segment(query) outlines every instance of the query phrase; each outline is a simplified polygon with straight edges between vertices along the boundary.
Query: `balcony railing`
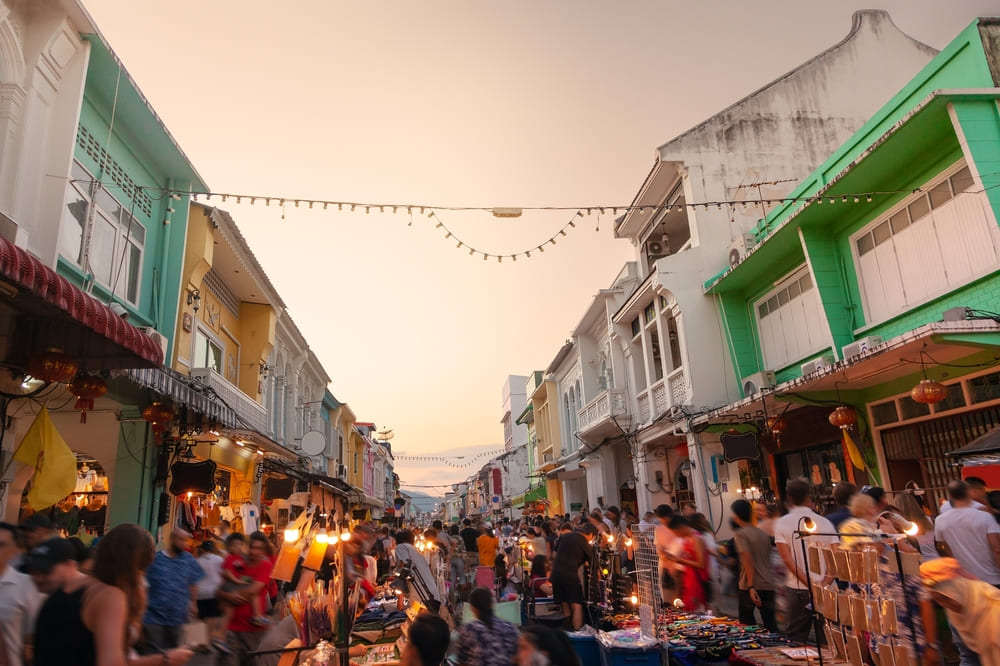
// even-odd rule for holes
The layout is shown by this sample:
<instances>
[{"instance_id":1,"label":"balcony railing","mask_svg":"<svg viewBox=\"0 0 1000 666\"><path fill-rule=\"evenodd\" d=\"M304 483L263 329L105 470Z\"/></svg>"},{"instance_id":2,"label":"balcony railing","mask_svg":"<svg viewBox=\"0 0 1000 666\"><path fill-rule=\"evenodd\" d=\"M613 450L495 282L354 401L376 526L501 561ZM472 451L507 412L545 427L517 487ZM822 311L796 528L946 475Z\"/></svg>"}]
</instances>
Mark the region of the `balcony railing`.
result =
<instances>
[{"instance_id":1,"label":"balcony railing","mask_svg":"<svg viewBox=\"0 0 1000 666\"><path fill-rule=\"evenodd\" d=\"M624 390L617 389L605 390L578 412L578 430L582 435L603 425L613 423L613 419L625 415L627 410Z\"/></svg>"},{"instance_id":2,"label":"balcony railing","mask_svg":"<svg viewBox=\"0 0 1000 666\"><path fill-rule=\"evenodd\" d=\"M267 433L267 410L262 406L215 370L208 368L191 369L190 377L205 386L211 388L224 403L234 410L244 424L260 433Z\"/></svg>"},{"instance_id":3,"label":"balcony railing","mask_svg":"<svg viewBox=\"0 0 1000 666\"><path fill-rule=\"evenodd\" d=\"M648 423L662 416L672 407L688 404L689 400L689 388L685 366L680 366L668 374L665 379L659 380L648 389L641 392L636 399L636 404L639 424Z\"/></svg>"}]
</instances>

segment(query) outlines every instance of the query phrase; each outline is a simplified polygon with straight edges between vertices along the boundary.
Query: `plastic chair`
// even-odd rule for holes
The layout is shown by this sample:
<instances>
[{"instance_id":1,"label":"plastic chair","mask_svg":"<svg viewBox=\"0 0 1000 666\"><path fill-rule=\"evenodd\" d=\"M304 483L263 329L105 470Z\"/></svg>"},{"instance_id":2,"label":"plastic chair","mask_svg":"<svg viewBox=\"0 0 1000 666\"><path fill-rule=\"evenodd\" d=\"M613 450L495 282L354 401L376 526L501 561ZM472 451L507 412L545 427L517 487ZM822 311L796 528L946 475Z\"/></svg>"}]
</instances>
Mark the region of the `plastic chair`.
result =
<instances>
[{"instance_id":1,"label":"plastic chair","mask_svg":"<svg viewBox=\"0 0 1000 666\"><path fill-rule=\"evenodd\" d=\"M495 571L493 566L476 566L475 582L475 586L494 590L496 586L495 580Z\"/></svg>"}]
</instances>

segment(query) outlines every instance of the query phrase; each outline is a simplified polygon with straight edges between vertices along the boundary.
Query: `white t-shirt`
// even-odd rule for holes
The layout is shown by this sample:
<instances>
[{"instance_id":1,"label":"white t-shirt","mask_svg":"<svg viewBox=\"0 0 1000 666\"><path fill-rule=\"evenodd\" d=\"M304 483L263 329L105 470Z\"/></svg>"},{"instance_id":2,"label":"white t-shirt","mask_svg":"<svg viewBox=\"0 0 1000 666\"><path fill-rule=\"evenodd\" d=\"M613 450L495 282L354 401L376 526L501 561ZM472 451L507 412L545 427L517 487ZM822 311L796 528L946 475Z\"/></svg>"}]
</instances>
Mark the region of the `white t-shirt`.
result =
<instances>
[{"instance_id":1,"label":"white t-shirt","mask_svg":"<svg viewBox=\"0 0 1000 666\"><path fill-rule=\"evenodd\" d=\"M36 587L28 575L16 571L9 564L0 579L0 631L2 631L7 653L6 660L8 664L21 664L24 637L33 633L36 618L42 599Z\"/></svg>"},{"instance_id":2,"label":"white t-shirt","mask_svg":"<svg viewBox=\"0 0 1000 666\"><path fill-rule=\"evenodd\" d=\"M257 507L249 503L245 503L240 506L239 510L243 523L244 533L248 535L259 530L259 511Z\"/></svg>"},{"instance_id":3,"label":"white t-shirt","mask_svg":"<svg viewBox=\"0 0 1000 666\"><path fill-rule=\"evenodd\" d=\"M800 529L799 524L802 518L806 516L810 517L816 525L816 532L831 534L836 531L832 523L809 508L804 506L792 508L786 515L782 516L775 521L774 532L775 544L786 544L798 569L804 572L808 563L803 559L801 539L795 533ZM806 549L812 543L826 544L837 543L839 538L835 536L808 536L804 538L806 542ZM796 577L793 569L786 572L785 586L794 589L807 589L805 585ZM812 581L821 582L825 571L825 565L821 558L821 571L809 570Z\"/></svg>"},{"instance_id":4,"label":"white t-shirt","mask_svg":"<svg viewBox=\"0 0 1000 666\"><path fill-rule=\"evenodd\" d=\"M654 530L654 545L657 551L659 559L659 567L661 570L666 569L677 571L683 571L687 566L664 557L661 553L665 551L673 555L679 555L683 550L684 544L684 540L676 537L667 527L661 524L656 526Z\"/></svg>"},{"instance_id":5,"label":"white t-shirt","mask_svg":"<svg viewBox=\"0 0 1000 666\"><path fill-rule=\"evenodd\" d=\"M987 535L1000 533L1000 526L991 514L970 506L955 508L939 516L935 523L935 537L937 541L946 543L956 559L967 572L993 585L1000 584L1000 567L995 563Z\"/></svg>"},{"instance_id":6,"label":"white t-shirt","mask_svg":"<svg viewBox=\"0 0 1000 666\"><path fill-rule=\"evenodd\" d=\"M222 579L221 571L222 571L223 558L219 555L214 553L204 553L196 560L199 565L205 574L196 584L196 600L204 600L213 598L221 585Z\"/></svg>"},{"instance_id":7,"label":"white t-shirt","mask_svg":"<svg viewBox=\"0 0 1000 666\"><path fill-rule=\"evenodd\" d=\"M941 504L939 511L939 514L942 514L948 511L950 511L953 507L950 501L946 501ZM971 506L973 508L981 510L987 508L982 503L973 500Z\"/></svg>"}]
</instances>

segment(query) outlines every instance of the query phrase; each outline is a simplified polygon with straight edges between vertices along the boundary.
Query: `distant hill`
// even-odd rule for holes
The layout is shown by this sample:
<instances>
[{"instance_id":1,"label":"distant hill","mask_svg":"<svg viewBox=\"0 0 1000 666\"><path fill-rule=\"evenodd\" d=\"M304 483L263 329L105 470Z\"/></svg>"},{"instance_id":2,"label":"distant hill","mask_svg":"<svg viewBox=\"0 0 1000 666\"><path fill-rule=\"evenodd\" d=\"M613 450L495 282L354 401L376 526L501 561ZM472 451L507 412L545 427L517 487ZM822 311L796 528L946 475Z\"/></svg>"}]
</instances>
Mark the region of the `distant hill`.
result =
<instances>
[{"instance_id":1,"label":"distant hill","mask_svg":"<svg viewBox=\"0 0 1000 666\"><path fill-rule=\"evenodd\" d=\"M431 511L436 503L442 502L442 497L430 495L424 492L413 490L406 490L404 487L403 492L410 496L411 496L413 505L418 509L422 511Z\"/></svg>"}]
</instances>

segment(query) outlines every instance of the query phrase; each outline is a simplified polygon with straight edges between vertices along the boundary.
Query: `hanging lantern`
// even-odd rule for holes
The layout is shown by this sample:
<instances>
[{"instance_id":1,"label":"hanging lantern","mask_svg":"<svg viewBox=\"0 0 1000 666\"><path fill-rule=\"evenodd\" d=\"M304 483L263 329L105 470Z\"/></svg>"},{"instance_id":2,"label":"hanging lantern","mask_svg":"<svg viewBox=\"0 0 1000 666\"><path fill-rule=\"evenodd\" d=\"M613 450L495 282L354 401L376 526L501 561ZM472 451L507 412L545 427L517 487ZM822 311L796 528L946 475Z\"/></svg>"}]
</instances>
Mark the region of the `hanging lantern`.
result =
<instances>
[{"instance_id":1,"label":"hanging lantern","mask_svg":"<svg viewBox=\"0 0 1000 666\"><path fill-rule=\"evenodd\" d=\"M77 399L75 408L81 410L81 423L85 424L87 421L87 412L94 410L94 401L107 393L108 388L106 383L101 377L94 375L86 375L80 374L69 385L69 390Z\"/></svg>"},{"instance_id":2,"label":"hanging lantern","mask_svg":"<svg viewBox=\"0 0 1000 666\"><path fill-rule=\"evenodd\" d=\"M674 451L676 456L680 458L687 458L689 455L689 451L688 444L686 442L676 445Z\"/></svg>"},{"instance_id":3,"label":"hanging lantern","mask_svg":"<svg viewBox=\"0 0 1000 666\"><path fill-rule=\"evenodd\" d=\"M916 402L924 404L933 404L938 403L944 400L948 397L948 389L941 383L925 378L920 381L910 392L911 398Z\"/></svg>"},{"instance_id":4,"label":"hanging lantern","mask_svg":"<svg viewBox=\"0 0 1000 666\"><path fill-rule=\"evenodd\" d=\"M166 425L174 416L173 408L167 404L158 402L154 402L148 406L143 410L143 419L151 424L155 437L159 438L166 429Z\"/></svg>"},{"instance_id":5,"label":"hanging lantern","mask_svg":"<svg viewBox=\"0 0 1000 666\"><path fill-rule=\"evenodd\" d=\"M78 373L78 362L58 349L51 349L32 355L27 361L25 369L30 376L47 383L58 382L62 383L71 381Z\"/></svg>"},{"instance_id":6,"label":"hanging lantern","mask_svg":"<svg viewBox=\"0 0 1000 666\"><path fill-rule=\"evenodd\" d=\"M852 407L848 405L840 405L829 415L828 420L832 425L841 429L846 429L857 424L858 420L858 416L856 410Z\"/></svg>"},{"instance_id":7,"label":"hanging lantern","mask_svg":"<svg viewBox=\"0 0 1000 666\"><path fill-rule=\"evenodd\" d=\"M775 437L779 437L783 433L787 426L786 420L781 416L769 418L767 422L768 428Z\"/></svg>"}]
</instances>

